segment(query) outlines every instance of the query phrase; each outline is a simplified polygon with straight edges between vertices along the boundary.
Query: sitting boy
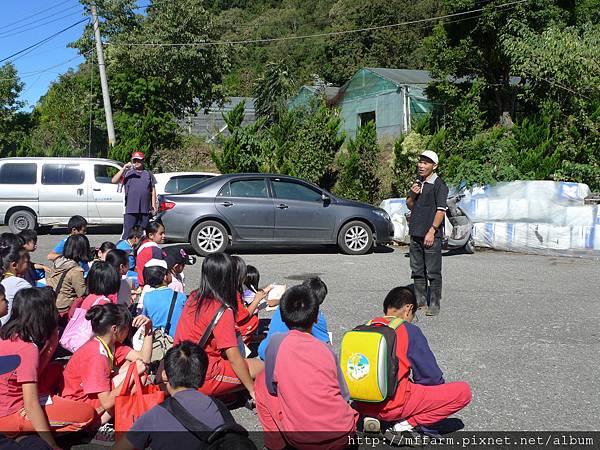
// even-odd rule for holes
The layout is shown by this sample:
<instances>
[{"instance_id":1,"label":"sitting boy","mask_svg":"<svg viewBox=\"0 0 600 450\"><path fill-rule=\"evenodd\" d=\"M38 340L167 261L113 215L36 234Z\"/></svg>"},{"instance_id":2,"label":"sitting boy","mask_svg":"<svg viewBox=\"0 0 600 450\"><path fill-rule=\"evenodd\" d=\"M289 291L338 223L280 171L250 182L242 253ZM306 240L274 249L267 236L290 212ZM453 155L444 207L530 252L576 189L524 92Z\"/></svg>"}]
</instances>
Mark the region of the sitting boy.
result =
<instances>
[{"instance_id":1,"label":"sitting boy","mask_svg":"<svg viewBox=\"0 0 600 450\"><path fill-rule=\"evenodd\" d=\"M150 318L153 322L154 328L161 328L172 337L174 337L178 322L186 300L186 296L182 292L177 292L167 286L171 281L171 273L166 267L165 261L156 260L152 260L144 267L143 274L146 285L153 289L144 294L142 314ZM175 301L170 318L169 314L173 300ZM167 325L170 325L167 331ZM155 262L156 264L149 264Z\"/></svg>"},{"instance_id":2,"label":"sitting boy","mask_svg":"<svg viewBox=\"0 0 600 450\"><path fill-rule=\"evenodd\" d=\"M318 319L319 300L311 288L305 285L291 287L283 296L280 303L281 316L290 331L273 335L266 351L265 370L259 374L255 382L255 392L257 412L264 431L265 446L271 450L282 449L288 446L305 449L339 449L348 447L348 439L354 435L359 414L351 408L346 384L338 367L336 358L330 347L311 335L311 329Z\"/></svg>"},{"instance_id":3,"label":"sitting boy","mask_svg":"<svg viewBox=\"0 0 600 450\"><path fill-rule=\"evenodd\" d=\"M74 215L69 219L67 227L69 235L63 238L53 249L48 255L47 258L48 260L53 261L63 254L65 244L68 238L73 235L82 234L86 235L87 231L87 223L86 219L79 215Z\"/></svg>"},{"instance_id":4,"label":"sitting boy","mask_svg":"<svg viewBox=\"0 0 600 450\"><path fill-rule=\"evenodd\" d=\"M50 269L45 265L30 261L30 267L26 274L22 277L33 286L37 286L39 280L45 278L45 272ZM20 232L18 236L22 239L24 248L30 253L34 252L37 248L37 244L38 236L36 230L26 229Z\"/></svg>"},{"instance_id":5,"label":"sitting boy","mask_svg":"<svg viewBox=\"0 0 600 450\"><path fill-rule=\"evenodd\" d=\"M258 355L260 359L264 360L267 347L272 336L276 333L284 333L290 331L282 319L280 308L276 308L270 323L267 335L260 344L258 350ZM302 285L306 286L314 292L318 300L320 306L323 302L328 292L326 284L318 277L314 277L304 281ZM327 323L323 313L319 310L317 322L313 325L311 333L315 337L324 343L329 344L330 340L327 327Z\"/></svg>"},{"instance_id":6,"label":"sitting boy","mask_svg":"<svg viewBox=\"0 0 600 450\"><path fill-rule=\"evenodd\" d=\"M206 354L199 345L189 341L185 341L168 350L164 359L166 388L170 396L178 402L189 415L209 428L213 430L227 422L233 422L231 415L224 405L217 400L203 394L197 390L201 385L204 379L208 364L208 359ZM189 449L200 448L198 439L190 432L163 406L157 405L139 418L123 438L112 449L119 450L142 449L150 447L154 450L169 450L175 448Z\"/></svg>"},{"instance_id":7,"label":"sitting boy","mask_svg":"<svg viewBox=\"0 0 600 450\"><path fill-rule=\"evenodd\" d=\"M405 321L396 330L396 354L399 361L397 390L393 398L380 403L353 402L353 406L364 416L373 417L386 422L396 422L392 427L385 431L384 435L393 442L398 442L401 435L415 439L416 427L421 425L421 431L428 431L423 427L437 423L464 408L471 401L471 392L468 384L464 382L445 383L440 369L424 335L419 328L411 323L415 316L418 306L413 290L409 287L396 287L389 292L384 300L383 309L385 316L374 320L387 323L395 318L400 318ZM412 381L408 378L412 372Z\"/></svg>"},{"instance_id":8,"label":"sitting boy","mask_svg":"<svg viewBox=\"0 0 600 450\"><path fill-rule=\"evenodd\" d=\"M136 263L135 255L134 254L134 250L137 246L144 236L144 231L142 227L138 225L136 225L129 231L127 239L122 239L117 242L116 248L127 252L129 264L128 265L128 271L135 271Z\"/></svg>"}]
</instances>

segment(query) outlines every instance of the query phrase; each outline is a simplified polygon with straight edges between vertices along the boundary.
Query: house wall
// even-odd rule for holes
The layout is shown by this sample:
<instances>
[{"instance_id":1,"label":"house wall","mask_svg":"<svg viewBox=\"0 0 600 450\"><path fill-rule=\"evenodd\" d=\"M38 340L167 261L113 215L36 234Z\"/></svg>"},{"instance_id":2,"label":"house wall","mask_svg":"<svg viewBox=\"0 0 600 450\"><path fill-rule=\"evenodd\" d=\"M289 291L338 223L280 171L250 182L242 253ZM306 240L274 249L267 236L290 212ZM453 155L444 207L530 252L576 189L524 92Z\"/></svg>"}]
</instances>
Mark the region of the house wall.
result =
<instances>
[{"instance_id":1,"label":"house wall","mask_svg":"<svg viewBox=\"0 0 600 450\"><path fill-rule=\"evenodd\" d=\"M341 109L341 115L343 119L343 126L348 138L354 138L360 125L359 114L375 110L377 135L379 140L384 140L397 136L403 131L404 113L402 88L386 79L379 76L368 70L360 69L344 89L343 98L339 105Z\"/></svg>"}]
</instances>

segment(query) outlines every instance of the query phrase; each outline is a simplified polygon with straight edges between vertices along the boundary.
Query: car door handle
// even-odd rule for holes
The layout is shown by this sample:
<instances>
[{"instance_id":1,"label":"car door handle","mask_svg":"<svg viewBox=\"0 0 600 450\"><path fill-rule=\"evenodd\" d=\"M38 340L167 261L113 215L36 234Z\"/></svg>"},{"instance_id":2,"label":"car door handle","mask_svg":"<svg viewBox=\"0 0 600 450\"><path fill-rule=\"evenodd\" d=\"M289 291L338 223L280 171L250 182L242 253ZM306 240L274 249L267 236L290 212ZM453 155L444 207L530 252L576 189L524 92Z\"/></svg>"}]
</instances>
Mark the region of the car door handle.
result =
<instances>
[{"instance_id":1,"label":"car door handle","mask_svg":"<svg viewBox=\"0 0 600 450\"><path fill-rule=\"evenodd\" d=\"M230 207L234 205L234 203L228 201L224 201L226 202L220 203L225 207Z\"/></svg>"},{"instance_id":2,"label":"car door handle","mask_svg":"<svg viewBox=\"0 0 600 450\"><path fill-rule=\"evenodd\" d=\"M93 188L93 191L101 191L101 188Z\"/></svg>"},{"instance_id":3,"label":"car door handle","mask_svg":"<svg viewBox=\"0 0 600 450\"><path fill-rule=\"evenodd\" d=\"M82 196L84 192L84 190L80 188L81 189L77 189L77 195L78 195Z\"/></svg>"},{"instance_id":4,"label":"car door handle","mask_svg":"<svg viewBox=\"0 0 600 450\"><path fill-rule=\"evenodd\" d=\"M279 209L288 209L288 205L283 203L280 204L276 206Z\"/></svg>"}]
</instances>

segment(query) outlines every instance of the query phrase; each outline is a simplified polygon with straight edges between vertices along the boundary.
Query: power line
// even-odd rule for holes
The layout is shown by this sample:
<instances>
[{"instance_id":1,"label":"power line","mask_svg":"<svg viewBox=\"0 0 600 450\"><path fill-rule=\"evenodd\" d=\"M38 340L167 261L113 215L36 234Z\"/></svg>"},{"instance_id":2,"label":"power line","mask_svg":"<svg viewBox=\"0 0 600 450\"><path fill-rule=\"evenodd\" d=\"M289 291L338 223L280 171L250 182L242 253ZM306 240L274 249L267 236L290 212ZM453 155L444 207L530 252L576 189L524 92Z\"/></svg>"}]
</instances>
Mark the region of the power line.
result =
<instances>
[{"instance_id":1,"label":"power line","mask_svg":"<svg viewBox=\"0 0 600 450\"><path fill-rule=\"evenodd\" d=\"M248 39L242 40L193 42L187 43L117 43L107 42L108 45L123 46L162 47L210 46L219 45L238 45L260 43L267 43L281 41L297 40L310 38L334 36L394 28L421 23L437 21L443 19L461 16L485 11L485 7L471 10L439 16L385 25L368 27L357 29L329 32L318 33L295 36L287 36L275 38ZM493 9L498 9L525 3L530 0L520 0L493 6Z\"/></svg>"},{"instance_id":2,"label":"power line","mask_svg":"<svg viewBox=\"0 0 600 450\"><path fill-rule=\"evenodd\" d=\"M26 54L26 52L31 51L36 48L51 40L57 36L70 29L84 22L90 21L86 18L85 18L51 35L25 48L14 53L7 57L0 59L0 63L11 59L19 55Z\"/></svg>"},{"instance_id":3,"label":"power line","mask_svg":"<svg viewBox=\"0 0 600 450\"><path fill-rule=\"evenodd\" d=\"M65 0L45 9L33 14L10 23L0 27L0 30L7 28L36 16L40 15L48 11L56 8L70 2L72 0Z\"/></svg>"},{"instance_id":4,"label":"power line","mask_svg":"<svg viewBox=\"0 0 600 450\"><path fill-rule=\"evenodd\" d=\"M76 11L65 15L34 25L32 21L32 23L25 25L0 33L0 39L7 38L13 36L32 30L39 28L44 26L61 20L65 18L73 16L81 13L80 11ZM33 26L28 27L29 25L33 25ZM65 11L61 11L61 13Z\"/></svg>"}]
</instances>

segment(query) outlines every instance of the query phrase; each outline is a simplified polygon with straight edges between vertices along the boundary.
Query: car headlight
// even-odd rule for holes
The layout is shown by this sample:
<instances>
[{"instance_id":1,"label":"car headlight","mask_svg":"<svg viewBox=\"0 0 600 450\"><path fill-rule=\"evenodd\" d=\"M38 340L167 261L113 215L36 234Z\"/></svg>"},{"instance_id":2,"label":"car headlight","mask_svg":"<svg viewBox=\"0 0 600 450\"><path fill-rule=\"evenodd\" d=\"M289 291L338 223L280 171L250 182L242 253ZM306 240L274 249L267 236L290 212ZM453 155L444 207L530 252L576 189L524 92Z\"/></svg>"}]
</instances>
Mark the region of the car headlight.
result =
<instances>
[{"instance_id":1,"label":"car headlight","mask_svg":"<svg viewBox=\"0 0 600 450\"><path fill-rule=\"evenodd\" d=\"M373 213L389 221L391 221L391 219L388 213L384 210L378 209L380 210L373 210Z\"/></svg>"}]
</instances>

